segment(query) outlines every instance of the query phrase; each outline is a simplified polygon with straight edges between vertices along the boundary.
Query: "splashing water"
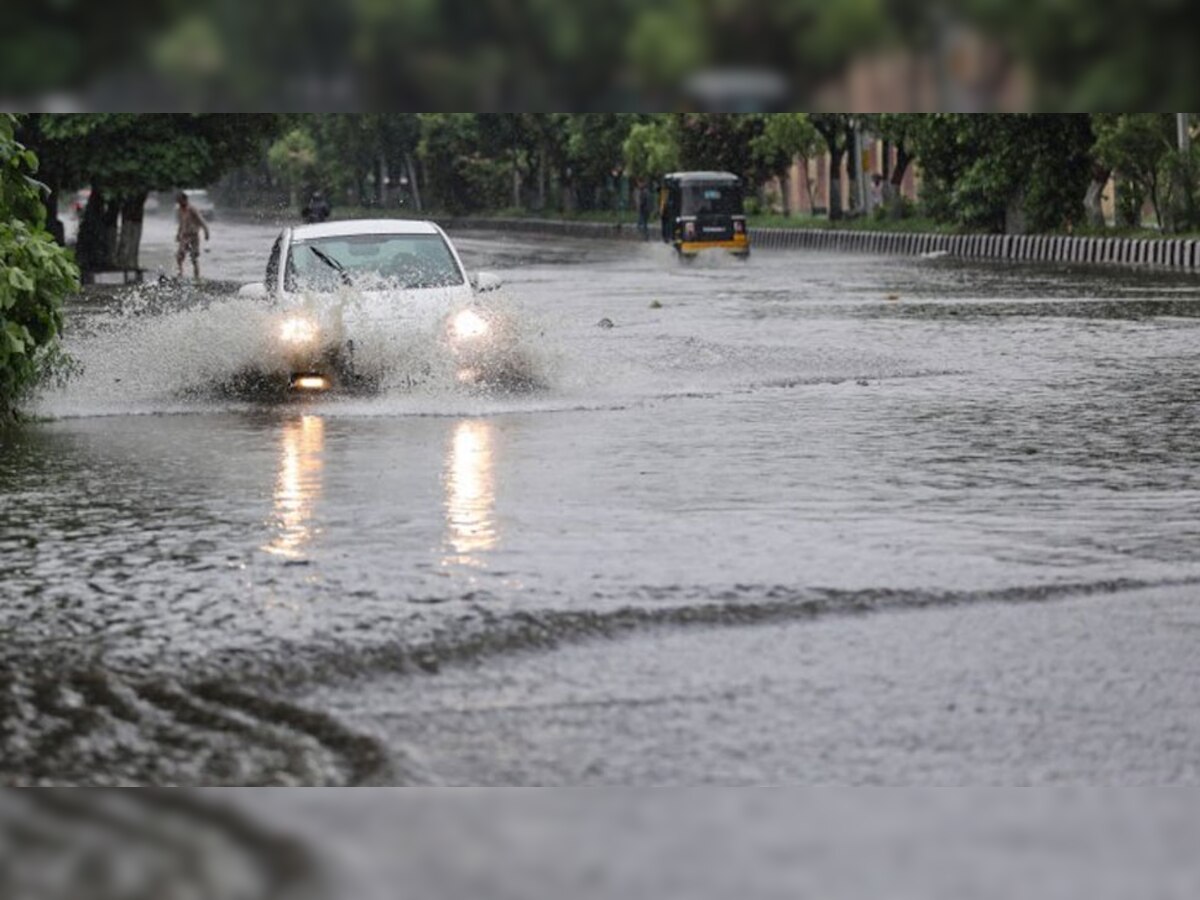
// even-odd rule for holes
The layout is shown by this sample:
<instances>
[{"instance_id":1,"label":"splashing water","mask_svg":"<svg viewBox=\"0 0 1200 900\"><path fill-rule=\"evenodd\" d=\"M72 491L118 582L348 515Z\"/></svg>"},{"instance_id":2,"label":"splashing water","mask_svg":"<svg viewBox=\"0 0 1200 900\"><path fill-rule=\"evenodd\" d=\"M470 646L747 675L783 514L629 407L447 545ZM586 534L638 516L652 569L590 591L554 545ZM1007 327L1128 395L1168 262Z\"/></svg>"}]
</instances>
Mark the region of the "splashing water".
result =
<instances>
[{"instance_id":1,"label":"splashing water","mask_svg":"<svg viewBox=\"0 0 1200 900\"><path fill-rule=\"evenodd\" d=\"M285 318L301 317L314 324L325 348L352 347L354 370L365 375L373 396L410 395L446 398L548 387L553 377L555 354L544 346L545 333L511 297L490 301L487 308L497 326L486 350L509 379L500 383L464 384L449 345L445 309L432 304L414 314L384 318L366 313L362 287L341 289L328 295L307 295L282 310L257 298L182 294L168 286L142 286L124 293L112 305L76 311L63 345L75 365L66 384L46 387L35 400L32 413L51 418L105 415L200 412L281 399L283 393L235 389L249 375L275 377L282 386L293 365L279 331Z\"/></svg>"}]
</instances>

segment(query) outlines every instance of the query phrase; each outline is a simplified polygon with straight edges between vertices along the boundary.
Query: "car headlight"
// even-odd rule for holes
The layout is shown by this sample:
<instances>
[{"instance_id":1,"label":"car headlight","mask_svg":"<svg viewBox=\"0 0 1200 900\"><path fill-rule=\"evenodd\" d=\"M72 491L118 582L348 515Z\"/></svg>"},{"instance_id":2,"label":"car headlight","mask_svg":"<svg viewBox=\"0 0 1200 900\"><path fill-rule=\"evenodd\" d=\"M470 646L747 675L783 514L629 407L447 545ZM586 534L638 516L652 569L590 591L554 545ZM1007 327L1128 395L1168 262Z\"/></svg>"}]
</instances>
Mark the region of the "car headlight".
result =
<instances>
[{"instance_id":1,"label":"car headlight","mask_svg":"<svg viewBox=\"0 0 1200 900\"><path fill-rule=\"evenodd\" d=\"M470 309L465 309L455 315L452 321L452 335L459 340L473 340L484 336L490 331L490 326L487 320L478 313Z\"/></svg>"},{"instance_id":2,"label":"car headlight","mask_svg":"<svg viewBox=\"0 0 1200 900\"><path fill-rule=\"evenodd\" d=\"M317 338L317 325L309 319L301 317L289 317L282 322L280 329L280 338L285 343L296 345L311 343Z\"/></svg>"}]
</instances>

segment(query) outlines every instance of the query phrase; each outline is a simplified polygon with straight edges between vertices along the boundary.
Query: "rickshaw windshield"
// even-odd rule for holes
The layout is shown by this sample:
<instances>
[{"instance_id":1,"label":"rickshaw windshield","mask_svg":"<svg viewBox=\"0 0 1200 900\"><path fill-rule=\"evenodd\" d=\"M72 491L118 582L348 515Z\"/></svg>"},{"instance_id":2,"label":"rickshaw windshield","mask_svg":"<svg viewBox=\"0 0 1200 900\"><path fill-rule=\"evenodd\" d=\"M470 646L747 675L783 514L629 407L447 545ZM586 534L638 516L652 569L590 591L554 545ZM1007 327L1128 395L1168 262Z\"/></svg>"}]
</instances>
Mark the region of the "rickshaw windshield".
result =
<instances>
[{"instance_id":1,"label":"rickshaw windshield","mask_svg":"<svg viewBox=\"0 0 1200 900\"><path fill-rule=\"evenodd\" d=\"M711 183L709 184L685 184L682 189L682 215L703 215L707 214L726 215L743 215L742 191L739 185L727 183Z\"/></svg>"}]
</instances>

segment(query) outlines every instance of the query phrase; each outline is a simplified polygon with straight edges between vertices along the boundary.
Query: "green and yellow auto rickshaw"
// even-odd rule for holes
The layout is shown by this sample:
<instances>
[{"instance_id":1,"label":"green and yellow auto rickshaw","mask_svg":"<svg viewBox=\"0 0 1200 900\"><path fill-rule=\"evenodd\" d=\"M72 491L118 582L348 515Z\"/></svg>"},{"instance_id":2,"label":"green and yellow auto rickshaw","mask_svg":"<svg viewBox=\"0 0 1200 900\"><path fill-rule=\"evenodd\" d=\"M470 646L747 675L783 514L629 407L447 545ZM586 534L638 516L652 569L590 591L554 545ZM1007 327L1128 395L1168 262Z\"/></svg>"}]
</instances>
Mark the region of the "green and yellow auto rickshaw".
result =
<instances>
[{"instance_id":1,"label":"green and yellow auto rickshaw","mask_svg":"<svg viewBox=\"0 0 1200 900\"><path fill-rule=\"evenodd\" d=\"M750 243L744 210L741 179L728 172L693 171L672 173L664 176L660 192L660 209L663 242L672 244L682 257L692 259L702 250L725 250L742 259L749 257Z\"/></svg>"}]
</instances>

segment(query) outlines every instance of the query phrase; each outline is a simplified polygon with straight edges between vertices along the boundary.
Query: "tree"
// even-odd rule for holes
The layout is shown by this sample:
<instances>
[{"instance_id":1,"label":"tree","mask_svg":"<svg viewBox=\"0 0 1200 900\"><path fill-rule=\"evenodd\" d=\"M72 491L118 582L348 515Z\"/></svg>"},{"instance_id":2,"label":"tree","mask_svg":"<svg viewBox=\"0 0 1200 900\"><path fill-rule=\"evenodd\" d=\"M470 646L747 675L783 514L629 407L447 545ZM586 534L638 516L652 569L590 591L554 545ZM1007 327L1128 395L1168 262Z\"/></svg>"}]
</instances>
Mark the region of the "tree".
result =
<instances>
[{"instance_id":1,"label":"tree","mask_svg":"<svg viewBox=\"0 0 1200 900\"><path fill-rule=\"evenodd\" d=\"M514 113L480 113L475 116L480 142L480 151L488 157L504 160L508 168L511 187L511 207L516 208L523 206L526 182L534 176L537 153L536 136L528 114Z\"/></svg>"},{"instance_id":2,"label":"tree","mask_svg":"<svg viewBox=\"0 0 1200 900\"><path fill-rule=\"evenodd\" d=\"M1091 177L1093 134L1089 116L1076 114L1000 115L935 114L925 118L916 149L923 175L922 200L929 215L972 228L1011 233L1052 230L1083 221L1083 200Z\"/></svg>"},{"instance_id":3,"label":"tree","mask_svg":"<svg viewBox=\"0 0 1200 900\"><path fill-rule=\"evenodd\" d=\"M841 189L841 171L843 159L852 150L853 140L854 116L847 114L815 113L810 115L810 121L825 142L829 157L829 201L828 216L831 221L840 220L843 216Z\"/></svg>"},{"instance_id":4,"label":"tree","mask_svg":"<svg viewBox=\"0 0 1200 900\"><path fill-rule=\"evenodd\" d=\"M27 117L28 141L39 153L52 188L63 189L91 185L92 191L77 242L77 259L85 272L113 267L137 269L144 203L149 191L210 184L229 169L260 154L267 140L276 133L282 121L277 115L193 114L121 114L44 114Z\"/></svg>"},{"instance_id":5,"label":"tree","mask_svg":"<svg viewBox=\"0 0 1200 900\"><path fill-rule=\"evenodd\" d=\"M421 135L418 151L425 174L425 181L432 204L453 214L467 213L481 209L502 207L509 194L508 163L483 154L479 117L472 113L420 113Z\"/></svg>"},{"instance_id":6,"label":"tree","mask_svg":"<svg viewBox=\"0 0 1200 900\"><path fill-rule=\"evenodd\" d=\"M891 167L888 153L884 153L884 201L890 217L899 218L903 215L904 205L900 189L907 171L913 160L914 147L920 142L926 116L919 114L904 113L900 114L876 114L865 117L871 130L887 144L896 149L896 164Z\"/></svg>"},{"instance_id":7,"label":"tree","mask_svg":"<svg viewBox=\"0 0 1200 900\"><path fill-rule=\"evenodd\" d=\"M66 250L58 245L45 229L44 184L32 179L38 165L36 156L14 139L16 117L3 113L0 117L0 420L11 418L21 394L35 382L49 360L62 326L62 298L78 288L78 272Z\"/></svg>"},{"instance_id":8,"label":"tree","mask_svg":"<svg viewBox=\"0 0 1200 900\"><path fill-rule=\"evenodd\" d=\"M1130 114L1093 114L1092 119L1096 133L1095 158L1114 172L1118 183L1117 219L1119 223L1133 228L1140 225L1142 206L1147 199L1152 203L1159 228L1165 227L1165 214L1170 211L1171 174L1168 169L1175 161L1176 149L1175 115L1170 113L1134 113Z\"/></svg>"},{"instance_id":9,"label":"tree","mask_svg":"<svg viewBox=\"0 0 1200 900\"><path fill-rule=\"evenodd\" d=\"M654 180L669 172L679 168L679 151L671 121L664 116L656 116L650 121L633 125L622 147L626 170L632 178L645 180Z\"/></svg>"},{"instance_id":10,"label":"tree","mask_svg":"<svg viewBox=\"0 0 1200 900\"><path fill-rule=\"evenodd\" d=\"M752 153L752 142L761 135L765 127L765 117L760 114L702 113L674 114L681 168L692 170L712 169L731 172L742 177L750 189L755 189L774 173Z\"/></svg>"},{"instance_id":11,"label":"tree","mask_svg":"<svg viewBox=\"0 0 1200 900\"><path fill-rule=\"evenodd\" d=\"M624 144L634 126L648 119L645 115L614 113L587 113L569 116L566 124L567 132L566 150L572 186L581 207L590 209L610 206L614 175L627 169Z\"/></svg>"},{"instance_id":12,"label":"tree","mask_svg":"<svg viewBox=\"0 0 1200 900\"><path fill-rule=\"evenodd\" d=\"M789 191L788 186L789 173L794 161L800 157L808 191L808 197L812 197L812 185L808 180L808 161L817 154L821 145L821 137L805 113L777 113L766 115L762 133L751 141L751 151L765 168L781 180L784 216L790 215Z\"/></svg>"},{"instance_id":13,"label":"tree","mask_svg":"<svg viewBox=\"0 0 1200 900\"><path fill-rule=\"evenodd\" d=\"M310 189L318 161L316 144L312 136L305 129L297 127L293 129L274 143L268 152L268 161L272 172L288 189L292 208L298 208L300 191Z\"/></svg>"},{"instance_id":14,"label":"tree","mask_svg":"<svg viewBox=\"0 0 1200 900\"><path fill-rule=\"evenodd\" d=\"M386 185L388 181L399 182L406 178L414 204L418 210L422 207L420 190L413 158L420 139L420 121L416 113L371 114L377 136L380 165L387 173L380 181L380 185ZM401 177L390 178L394 172Z\"/></svg>"}]
</instances>

